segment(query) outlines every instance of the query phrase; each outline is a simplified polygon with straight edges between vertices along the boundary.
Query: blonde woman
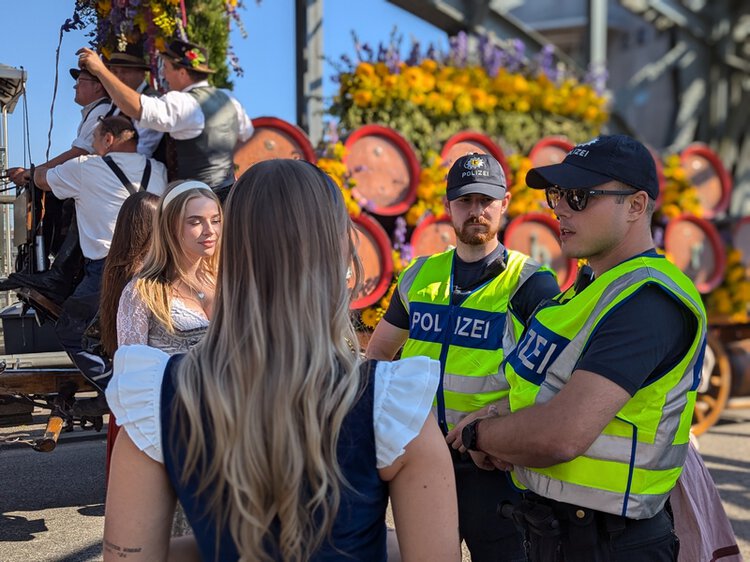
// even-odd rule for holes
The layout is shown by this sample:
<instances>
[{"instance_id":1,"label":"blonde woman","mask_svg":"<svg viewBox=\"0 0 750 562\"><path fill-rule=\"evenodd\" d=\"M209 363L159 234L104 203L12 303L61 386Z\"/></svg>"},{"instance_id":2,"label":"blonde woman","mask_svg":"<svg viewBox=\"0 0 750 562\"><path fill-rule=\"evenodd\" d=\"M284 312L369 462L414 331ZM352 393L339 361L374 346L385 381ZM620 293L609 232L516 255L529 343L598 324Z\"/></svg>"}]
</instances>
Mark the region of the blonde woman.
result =
<instances>
[{"instance_id":1,"label":"blonde woman","mask_svg":"<svg viewBox=\"0 0 750 562\"><path fill-rule=\"evenodd\" d=\"M386 559L385 511L390 494L402 560L458 561L460 557L455 486L448 450L430 410L439 375L439 363L420 356L396 362L362 362L348 308L347 268L354 258L356 278L362 273L351 240L352 226L340 193L331 180L313 165L297 160L274 160L257 163L238 180L228 199L214 318L203 341L185 355L172 357L144 346L121 347L115 358L115 374L106 394L118 419L129 418L116 444L107 498L104 540L105 560L116 560L125 551L135 559L280 560L291 562L331 560L381 561ZM176 497L181 501L195 534L169 542L169 528Z\"/></svg>"},{"instance_id":2,"label":"blonde woman","mask_svg":"<svg viewBox=\"0 0 750 562\"><path fill-rule=\"evenodd\" d=\"M123 290L117 316L117 346L137 344L149 345L170 354L187 351L203 337L213 314L214 298L221 231L222 211L218 198L207 185L198 181L190 180L171 184L159 205L152 243L140 273Z\"/></svg>"}]
</instances>

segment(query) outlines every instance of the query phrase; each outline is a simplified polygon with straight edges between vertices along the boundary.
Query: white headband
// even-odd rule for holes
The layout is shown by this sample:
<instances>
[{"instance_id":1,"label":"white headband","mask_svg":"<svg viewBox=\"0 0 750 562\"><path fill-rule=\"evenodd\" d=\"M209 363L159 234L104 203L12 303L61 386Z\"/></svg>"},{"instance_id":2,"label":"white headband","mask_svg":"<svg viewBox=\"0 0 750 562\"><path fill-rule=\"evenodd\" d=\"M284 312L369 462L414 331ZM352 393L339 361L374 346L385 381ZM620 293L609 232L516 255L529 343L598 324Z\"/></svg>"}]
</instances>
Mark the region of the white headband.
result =
<instances>
[{"instance_id":1,"label":"white headband","mask_svg":"<svg viewBox=\"0 0 750 562\"><path fill-rule=\"evenodd\" d=\"M192 189L199 189L206 190L213 193L213 190L206 184L202 182L194 180L189 180L179 185L167 193L164 198L162 206L164 210L170 202L183 193Z\"/></svg>"}]
</instances>

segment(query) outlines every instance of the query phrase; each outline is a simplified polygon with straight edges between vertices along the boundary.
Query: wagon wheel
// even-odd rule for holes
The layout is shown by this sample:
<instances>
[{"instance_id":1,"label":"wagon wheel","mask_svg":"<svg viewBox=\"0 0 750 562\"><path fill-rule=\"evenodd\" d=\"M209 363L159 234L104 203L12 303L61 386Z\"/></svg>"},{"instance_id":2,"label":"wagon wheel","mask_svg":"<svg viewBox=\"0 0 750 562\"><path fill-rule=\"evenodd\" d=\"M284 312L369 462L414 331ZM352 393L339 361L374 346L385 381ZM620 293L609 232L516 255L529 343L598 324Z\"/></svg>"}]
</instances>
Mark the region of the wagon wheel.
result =
<instances>
[{"instance_id":1,"label":"wagon wheel","mask_svg":"<svg viewBox=\"0 0 750 562\"><path fill-rule=\"evenodd\" d=\"M694 410L692 430L695 435L700 435L714 425L724 409L728 399L731 385L731 365L727 354L719 338L713 334L709 334L707 338L707 346L703 369L703 376L708 378L703 380L698 393Z\"/></svg>"}]
</instances>

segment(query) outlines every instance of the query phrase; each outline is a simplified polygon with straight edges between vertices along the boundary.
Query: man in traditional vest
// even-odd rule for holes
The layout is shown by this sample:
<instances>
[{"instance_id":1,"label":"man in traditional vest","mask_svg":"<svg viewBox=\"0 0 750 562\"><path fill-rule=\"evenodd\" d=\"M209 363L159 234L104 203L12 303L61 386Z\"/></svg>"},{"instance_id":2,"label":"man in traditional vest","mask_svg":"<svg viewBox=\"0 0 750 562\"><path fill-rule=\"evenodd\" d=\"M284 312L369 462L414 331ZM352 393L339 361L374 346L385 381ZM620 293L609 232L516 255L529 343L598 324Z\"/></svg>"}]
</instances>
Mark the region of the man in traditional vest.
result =
<instances>
[{"instance_id":1,"label":"man in traditional vest","mask_svg":"<svg viewBox=\"0 0 750 562\"><path fill-rule=\"evenodd\" d=\"M84 330L93 319L98 309L103 267L111 242L118 213L125 199L131 194L143 189L160 196L166 188L166 171L163 165L136 152L137 134L131 120L124 116L115 116L102 119L94 133L94 149L97 154L77 157L53 168L36 167L34 181L40 189L54 193L59 199L74 199L81 247L85 259L84 276L70 297L65 300L55 329L60 343L84 376L103 391L102 377L106 374L103 358L83 350L81 341ZM101 400L101 412L81 412L88 415L99 415L106 410L106 404Z\"/></svg>"},{"instance_id":2,"label":"man in traditional vest","mask_svg":"<svg viewBox=\"0 0 750 562\"><path fill-rule=\"evenodd\" d=\"M202 181L212 187L223 202L234 180L233 153L237 144L250 139L253 129L251 121L238 101L223 91L209 85L207 78L213 71L207 65L208 56L205 47L175 39L161 55L163 63L163 75L170 88L168 93L158 98L140 94L117 78L94 51L84 48L79 50L79 65L100 79L113 101L122 112L135 120L138 126L168 133L174 142L176 158L176 174L169 179L194 179Z\"/></svg>"},{"instance_id":3,"label":"man in traditional vest","mask_svg":"<svg viewBox=\"0 0 750 562\"><path fill-rule=\"evenodd\" d=\"M457 238L455 250L415 260L400 276L397 293L373 334L367 350L368 357L391 361L403 344L402 356L426 355L441 362L442 379L434 405L440 426L445 434L476 416L484 415L507 397L508 385L499 367L505 350L512 349L526 321L539 302L558 294L559 288L551 271L522 254L506 249L497 239L510 199L502 167L491 155L470 154L457 159L448 173L445 208L450 214ZM475 562L524 559L521 537L513 523L500 517L496 509L503 502L517 502L520 498L505 474L477 469L468 456L453 451L458 495L461 537L465 540Z\"/></svg>"},{"instance_id":4,"label":"man in traditional vest","mask_svg":"<svg viewBox=\"0 0 750 562\"><path fill-rule=\"evenodd\" d=\"M651 219L659 189L653 158L641 143L625 135L600 136L571 150L562 163L530 170L525 180L530 187L546 190L547 201L559 219L563 254L568 258L587 259L595 275L591 284L571 288L537 311L514 351L505 359L505 374L510 384L510 416L479 419L467 425L455 445L468 448L478 464L513 469L514 479L528 490L524 504L514 510L514 517L525 527L532 561L676 560L678 546L667 502L685 461L696 391L700 379L706 336L706 316L698 291L683 273L655 250L651 232Z\"/></svg>"}]
</instances>

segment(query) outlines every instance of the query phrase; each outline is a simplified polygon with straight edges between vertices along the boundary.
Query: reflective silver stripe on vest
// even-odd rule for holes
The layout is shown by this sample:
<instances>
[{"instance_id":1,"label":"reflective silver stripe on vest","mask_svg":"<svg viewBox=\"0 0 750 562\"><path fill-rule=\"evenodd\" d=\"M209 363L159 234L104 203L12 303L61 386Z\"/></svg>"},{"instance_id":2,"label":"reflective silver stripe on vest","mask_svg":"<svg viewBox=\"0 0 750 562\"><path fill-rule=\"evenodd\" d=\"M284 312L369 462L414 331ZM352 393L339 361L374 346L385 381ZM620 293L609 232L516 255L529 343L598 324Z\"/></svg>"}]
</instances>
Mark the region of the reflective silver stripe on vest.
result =
<instances>
[{"instance_id":1,"label":"reflective silver stripe on vest","mask_svg":"<svg viewBox=\"0 0 750 562\"><path fill-rule=\"evenodd\" d=\"M688 448L688 444L662 446L664 445L638 442L636 448L635 466L645 469L656 470L669 470L683 465L686 457ZM582 456L598 460L615 461L628 465L631 461L632 439L609 435L600 435Z\"/></svg>"},{"instance_id":2,"label":"reflective silver stripe on vest","mask_svg":"<svg viewBox=\"0 0 750 562\"><path fill-rule=\"evenodd\" d=\"M542 496L567 503L618 515L622 515L624 497L622 493L594 490L588 487L566 482L562 482L521 467L516 467L515 474L519 481L527 487ZM644 519L652 517L662 509L668 497L668 494L656 495L647 495L629 494L626 517L632 519Z\"/></svg>"},{"instance_id":3,"label":"reflective silver stripe on vest","mask_svg":"<svg viewBox=\"0 0 750 562\"><path fill-rule=\"evenodd\" d=\"M510 308L510 304L513 298L518 291L529 278L541 268L541 264L532 259L527 258L524 263L520 272L517 284L513 291L509 294L508 301L508 308ZM513 321L510 317L511 314L509 310L506 310L506 321L503 330L503 339L502 341L504 357L507 357L516 346L518 341L515 334Z\"/></svg>"},{"instance_id":4,"label":"reflective silver stripe on vest","mask_svg":"<svg viewBox=\"0 0 750 562\"><path fill-rule=\"evenodd\" d=\"M475 395L501 391L509 389L509 385L503 373L499 373L482 376L468 376L446 373L443 378L443 386L444 390L464 394Z\"/></svg>"},{"instance_id":5,"label":"reflective silver stripe on vest","mask_svg":"<svg viewBox=\"0 0 750 562\"><path fill-rule=\"evenodd\" d=\"M688 398L687 394L693 383L691 376L683 376L667 394L664 401L668 408L661 418L654 444L636 442L636 459L632 459L632 439L604 434L600 435L582 456L598 460L613 461L652 470L667 470L683 466L687 453L687 444L672 445ZM642 268L626 274L612 282L603 292L581 329L549 369L534 402L541 403L549 401L569 379L575 366L599 316L621 292L647 278L660 280L676 294L681 296L700 311L700 306L665 273L649 268ZM560 501L584 506L615 514L622 514L624 494L594 489L569 482L559 481L523 467L516 467L516 474L521 482L540 495ZM627 517L636 519L651 517L663 507L668 494L640 495L630 493L628 497ZM695 353L683 371L687 374L692 373L698 359L699 353ZM705 339L706 327L702 324L700 337Z\"/></svg>"},{"instance_id":6,"label":"reflective silver stripe on vest","mask_svg":"<svg viewBox=\"0 0 750 562\"><path fill-rule=\"evenodd\" d=\"M397 285L399 295L407 312L409 312L409 301L408 294L419 272L427 260L427 257L420 257L407 269L403 273L400 281Z\"/></svg>"},{"instance_id":7,"label":"reflective silver stripe on vest","mask_svg":"<svg viewBox=\"0 0 750 562\"><path fill-rule=\"evenodd\" d=\"M463 418L467 416L470 412L466 412L454 410L446 407L445 412L446 423L450 426L454 426L458 424ZM432 409L434 415L437 416L437 410L434 405Z\"/></svg>"}]
</instances>

